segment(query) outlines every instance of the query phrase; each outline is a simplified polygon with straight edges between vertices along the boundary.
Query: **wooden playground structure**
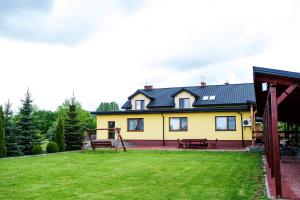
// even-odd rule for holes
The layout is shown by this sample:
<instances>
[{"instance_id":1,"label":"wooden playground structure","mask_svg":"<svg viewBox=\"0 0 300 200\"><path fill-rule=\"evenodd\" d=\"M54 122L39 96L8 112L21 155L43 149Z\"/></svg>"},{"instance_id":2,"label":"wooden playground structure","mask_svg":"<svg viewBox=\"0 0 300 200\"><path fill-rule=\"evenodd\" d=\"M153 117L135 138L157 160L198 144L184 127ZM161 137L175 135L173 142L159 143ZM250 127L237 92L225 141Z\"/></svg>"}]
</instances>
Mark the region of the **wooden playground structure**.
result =
<instances>
[{"instance_id":1,"label":"wooden playground structure","mask_svg":"<svg viewBox=\"0 0 300 200\"><path fill-rule=\"evenodd\" d=\"M109 147L112 148L114 147L117 152L119 144L120 142L122 146L124 151L126 151L126 148L123 141L121 134L121 128L103 128L89 129L90 128L86 129L86 132L89 139L90 140L91 148L95 151L96 148L105 148ZM104 131L102 130L106 131L105 130L114 132L117 139L115 141L114 146L113 145L111 140L93 140L92 138L92 134L95 133L95 135L97 131L102 131L100 130ZM83 147L84 149L84 144Z\"/></svg>"}]
</instances>

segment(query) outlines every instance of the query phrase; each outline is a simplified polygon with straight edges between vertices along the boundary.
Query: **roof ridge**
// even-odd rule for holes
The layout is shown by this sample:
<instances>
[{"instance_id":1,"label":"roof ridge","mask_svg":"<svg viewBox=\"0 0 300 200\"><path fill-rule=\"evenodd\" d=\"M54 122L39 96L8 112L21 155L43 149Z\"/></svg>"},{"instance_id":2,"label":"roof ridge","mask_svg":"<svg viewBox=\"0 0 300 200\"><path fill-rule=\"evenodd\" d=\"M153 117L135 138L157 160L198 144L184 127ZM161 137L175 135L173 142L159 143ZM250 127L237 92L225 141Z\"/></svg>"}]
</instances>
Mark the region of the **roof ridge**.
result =
<instances>
[{"instance_id":1,"label":"roof ridge","mask_svg":"<svg viewBox=\"0 0 300 200\"><path fill-rule=\"evenodd\" d=\"M147 90L143 89L139 89L137 90L148 91L159 89L181 89L188 88L201 87L200 85L197 85L193 86L185 86L167 87L158 88L146 89ZM205 89L205 87L218 86L222 86L237 85L243 85L254 84L253 82L249 83L251 82L247 83L234 83L227 85L223 84L219 84L209 85L204 86Z\"/></svg>"}]
</instances>

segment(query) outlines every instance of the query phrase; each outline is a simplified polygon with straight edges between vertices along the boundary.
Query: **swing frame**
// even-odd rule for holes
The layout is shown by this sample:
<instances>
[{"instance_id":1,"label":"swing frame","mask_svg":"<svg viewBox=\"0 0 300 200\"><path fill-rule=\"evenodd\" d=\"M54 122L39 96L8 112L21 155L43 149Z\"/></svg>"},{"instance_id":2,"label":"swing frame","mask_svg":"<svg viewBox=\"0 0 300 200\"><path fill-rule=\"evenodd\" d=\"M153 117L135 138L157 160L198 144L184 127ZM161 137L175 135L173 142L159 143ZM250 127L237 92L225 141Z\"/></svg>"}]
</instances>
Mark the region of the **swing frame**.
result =
<instances>
[{"instance_id":1,"label":"swing frame","mask_svg":"<svg viewBox=\"0 0 300 200\"><path fill-rule=\"evenodd\" d=\"M94 152L96 147L92 144L96 141L94 140L92 140L91 136L93 132L96 132L100 130L114 131L116 136L117 136L117 138L115 144L115 151L119 150L118 149L118 147L119 141L120 141L122 145L124 151L127 151L123 141L123 139L121 135L121 128L100 128L92 129L88 128L87 127L86 132L90 140L91 146L93 148Z\"/></svg>"}]
</instances>

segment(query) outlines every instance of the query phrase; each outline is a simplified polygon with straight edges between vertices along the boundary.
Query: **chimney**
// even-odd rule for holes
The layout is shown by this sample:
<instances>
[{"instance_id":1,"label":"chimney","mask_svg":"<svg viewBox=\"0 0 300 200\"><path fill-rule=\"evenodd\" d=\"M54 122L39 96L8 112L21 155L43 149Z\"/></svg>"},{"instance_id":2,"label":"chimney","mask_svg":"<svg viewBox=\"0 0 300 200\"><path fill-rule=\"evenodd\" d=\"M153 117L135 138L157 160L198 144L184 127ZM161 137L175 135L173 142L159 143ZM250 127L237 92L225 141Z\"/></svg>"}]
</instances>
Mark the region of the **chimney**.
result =
<instances>
[{"instance_id":1,"label":"chimney","mask_svg":"<svg viewBox=\"0 0 300 200\"><path fill-rule=\"evenodd\" d=\"M227 81L226 79L225 85L229 85L228 79Z\"/></svg>"},{"instance_id":2,"label":"chimney","mask_svg":"<svg viewBox=\"0 0 300 200\"><path fill-rule=\"evenodd\" d=\"M151 85L145 85L144 88L145 90L149 90L153 89L153 86Z\"/></svg>"}]
</instances>

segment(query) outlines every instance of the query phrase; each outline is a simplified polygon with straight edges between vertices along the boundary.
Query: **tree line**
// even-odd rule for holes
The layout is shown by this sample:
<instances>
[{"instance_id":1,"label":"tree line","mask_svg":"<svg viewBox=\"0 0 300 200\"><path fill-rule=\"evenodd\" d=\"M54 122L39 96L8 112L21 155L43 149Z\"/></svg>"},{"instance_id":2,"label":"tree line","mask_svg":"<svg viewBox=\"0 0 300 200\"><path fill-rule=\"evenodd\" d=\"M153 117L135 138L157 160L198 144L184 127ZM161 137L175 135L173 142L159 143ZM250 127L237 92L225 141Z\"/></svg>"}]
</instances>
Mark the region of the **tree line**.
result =
<instances>
[{"instance_id":1,"label":"tree line","mask_svg":"<svg viewBox=\"0 0 300 200\"><path fill-rule=\"evenodd\" d=\"M84 131L88 128L96 128L96 118L87 111L83 109L81 105L74 96L69 99L66 99L54 112L40 109L34 104L30 93L28 89L23 100L21 100L21 106L18 112L14 113L12 110L12 105L10 101L6 102L3 108L0 104L0 157L11 156L29 155L42 153L42 145L46 143L47 144L46 151L52 152L70 150L80 150L84 137ZM107 111L115 111L119 110L117 103L113 102L109 103L101 103L96 110L104 112Z\"/></svg>"}]
</instances>

